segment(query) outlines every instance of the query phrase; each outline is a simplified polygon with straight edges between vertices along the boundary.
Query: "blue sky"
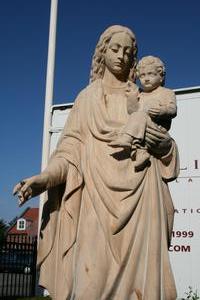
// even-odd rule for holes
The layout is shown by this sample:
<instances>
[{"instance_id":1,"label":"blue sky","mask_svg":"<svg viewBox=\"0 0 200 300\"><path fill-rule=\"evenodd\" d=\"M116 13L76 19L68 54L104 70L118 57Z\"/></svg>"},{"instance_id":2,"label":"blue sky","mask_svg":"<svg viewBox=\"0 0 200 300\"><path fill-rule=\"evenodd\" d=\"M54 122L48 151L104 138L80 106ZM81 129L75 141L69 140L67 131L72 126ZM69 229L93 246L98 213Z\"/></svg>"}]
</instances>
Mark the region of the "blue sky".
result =
<instances>
[{"instance_id":1,"label":"blue sky","mask_svg":"<svg viewBox=\"0 0 200 300\"><path fill-rule=\"evenodd\" d=\"M131 0L121 1L106 0L98 1L76 1L58 0L58 19L55 79L54 104L73 102L78 92L88 84L91 60L98 37L105 28L113 24L120 24L130 27L136 34L139 49L138 57L151 54L158 56L166 63L167 71L166 86L173 88L181 88L200 85L200 61L199 57L200 49L200 4L199 0L143 1L135 1ZM50 0L37 0L33 1L21 0L0 0L0 35L1 39L0 54L0 83L1 117L0 194L0 218L10 221L14 217L21 214L25 207L18 208L16 199L12 195L12 187L21 179L30 176L39 172L41 163L42 135L46 68L47 59ZM38 206L38 198L29 202L29 206Z\"/></svg>"}]
</instances>

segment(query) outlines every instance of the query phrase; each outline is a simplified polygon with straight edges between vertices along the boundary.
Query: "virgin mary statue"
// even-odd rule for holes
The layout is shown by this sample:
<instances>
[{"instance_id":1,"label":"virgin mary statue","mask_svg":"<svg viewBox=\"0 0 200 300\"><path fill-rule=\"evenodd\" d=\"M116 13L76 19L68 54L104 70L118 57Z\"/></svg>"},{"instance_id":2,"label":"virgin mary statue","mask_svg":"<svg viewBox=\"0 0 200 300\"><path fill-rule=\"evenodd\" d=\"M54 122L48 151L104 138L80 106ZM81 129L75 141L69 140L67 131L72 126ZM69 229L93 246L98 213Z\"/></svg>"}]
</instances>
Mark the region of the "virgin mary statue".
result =
<instances>
[{"instance_id":1,"label":"virgin mary statue","mask_svg":"<svg viewBox=\"0 0 200 300\"><path fill-rule=\"evenodd\" d=\"M91 83L78 95L64 129L56 150L53 154L46 169L41 174L25 179L15 186L14 193L18 193L20 204L48 189L49 196L44 206L38 253L38 263L40 267L40 284L48 290L52 298L58 300L176 300L176 289L169 259L168 251L173 223L174 210L167 182L176 179L179 169L178 153L175 143L170 136L159 128L147 128L145 141L151 156L150 163L141 170L136 172L130 150L117 151L113 153L114 149L108 145L127 121L130 113L127 95L127 88L133 92L137 92L138 87L134 84L137 51L136 38L131 30L122 26L111 26L103 32L97 44L92 62L91 77Z\"/></svg>"}]
</instances>

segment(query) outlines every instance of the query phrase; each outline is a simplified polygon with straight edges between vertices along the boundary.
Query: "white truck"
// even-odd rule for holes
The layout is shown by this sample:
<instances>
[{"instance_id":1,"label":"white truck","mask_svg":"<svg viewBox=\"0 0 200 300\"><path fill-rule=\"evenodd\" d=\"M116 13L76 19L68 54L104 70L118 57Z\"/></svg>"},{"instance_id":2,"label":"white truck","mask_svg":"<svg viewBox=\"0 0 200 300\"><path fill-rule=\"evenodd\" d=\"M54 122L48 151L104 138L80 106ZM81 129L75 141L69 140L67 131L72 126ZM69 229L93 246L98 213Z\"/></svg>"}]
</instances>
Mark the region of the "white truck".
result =
<instances>
[{"instance_id":1,"label":"white truck","mask_svg":"<svg viewBox=\"0 0 200 300\"><path fill-rule=\"evenodd\" d=\"M200 111L200 86L189 88L179 89L175 90L178 107L178 115L173 121L172 128L170 132L171 136L176 140L179 149L181 166L180 174L176 181L170 183L170 188L175 209L175 217L172 241L169 249L170 253L170 257L174 274L179 298L186 298L185 292L187 291L190 285L194 291L200 291L200 203L200 133L200 123L199 119ZM51 132L50 153L54 150L64 125L73 103L68 104L54 105L52 108L52 121Z\"/></svg>"}]
</instances>

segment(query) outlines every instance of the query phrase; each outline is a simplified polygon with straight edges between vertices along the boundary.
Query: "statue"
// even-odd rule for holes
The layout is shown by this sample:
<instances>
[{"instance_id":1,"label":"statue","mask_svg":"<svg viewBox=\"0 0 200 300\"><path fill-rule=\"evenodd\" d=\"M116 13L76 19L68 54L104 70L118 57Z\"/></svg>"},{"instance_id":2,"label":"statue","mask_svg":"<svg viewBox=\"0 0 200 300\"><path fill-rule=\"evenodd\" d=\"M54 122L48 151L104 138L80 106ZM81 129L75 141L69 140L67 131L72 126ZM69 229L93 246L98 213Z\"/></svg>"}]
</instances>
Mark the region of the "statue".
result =
<instances>
[{"instance_id":1,"label":"statue","mask_svg":"<svg viewBox=\"0 0 200 300\"><path fill-rule=\"evenodd\" d=\"M54 300L65 300L69 299L80 300L134 300L138 299L147 300L171 300L176 299L176 290L169 260L168 249L170 241L173 223L174 210L167 183L177 177L179 169L178 153L175 143L166 130L154 122L146 122L144 150L150 152L149 163L139 170L135 169L136 160L131 156L132 147L127 147L118 149L111 147L110 143L116 141L122 129L134 113L130 110L133 106L130 101L135 99L139 89L135 86L137 46L135 34L128 28L116 25L108 28L101 36L96 47L92 62L91 83L77 97L64 129L56 150L51 157L48 166L41 174L25 179L16 185L14 189L14 194L18 194L20 204L48 189L49 196L44 206L42 220L38 253L38 263L40 267L40 284L47 289Z\"/></svg>"}]
</instances>

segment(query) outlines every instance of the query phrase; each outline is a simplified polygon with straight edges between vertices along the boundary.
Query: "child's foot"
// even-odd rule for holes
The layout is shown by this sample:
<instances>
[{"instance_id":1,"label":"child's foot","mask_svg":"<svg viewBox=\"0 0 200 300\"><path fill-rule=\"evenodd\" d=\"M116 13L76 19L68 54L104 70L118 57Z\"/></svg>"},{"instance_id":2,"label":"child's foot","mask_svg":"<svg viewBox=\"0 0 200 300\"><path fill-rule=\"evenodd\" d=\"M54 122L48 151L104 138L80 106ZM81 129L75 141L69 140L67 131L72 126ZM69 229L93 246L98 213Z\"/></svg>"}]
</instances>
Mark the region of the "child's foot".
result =
<instances>
[{"instance_id":1,"label":"child's foot","mask_svg":"<svg viewBox=\"0 0 200 300\"><path fill-rule=\"evenodd\" d=\"M150 154L146 151L148 150L142 149L138 149L137 152L135 166L135 170L138 171L142 170L147 164L150 158Z\"/></svg>"},{"instance_id":2,"label":"child's foot","mask_svg":"<svg viewBox=\"0 0 200 300\"><path fill-rule=\"evenodd\" d=\"M117 139L109 143L109 147L110 146L114 148L120 147L125 148L131 148L132 143L133 139L132 136L131 136L127 134L120 134L117 138Z\"/></svg>"}]
</instances>

